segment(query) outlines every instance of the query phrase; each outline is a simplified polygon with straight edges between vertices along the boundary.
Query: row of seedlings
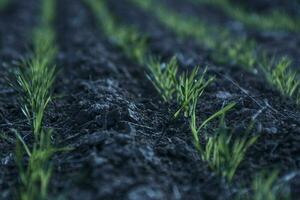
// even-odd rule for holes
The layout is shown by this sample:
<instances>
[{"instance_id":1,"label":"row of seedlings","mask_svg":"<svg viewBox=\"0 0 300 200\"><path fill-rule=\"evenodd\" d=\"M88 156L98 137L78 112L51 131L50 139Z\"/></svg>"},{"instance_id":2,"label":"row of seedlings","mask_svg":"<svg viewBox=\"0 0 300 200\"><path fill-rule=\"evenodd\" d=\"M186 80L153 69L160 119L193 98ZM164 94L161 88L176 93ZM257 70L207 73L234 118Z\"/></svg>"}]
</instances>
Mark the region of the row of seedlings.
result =
<instances>
[{"instance_id":1,"label":"row of seedlings","mask_svg":"<svg viewBox=\"0 0 300 200\"><path fill-rule=\"evenodd\" d=\"M41 10L41 14L38 26L33 30L32 37L32 50L30 58L24 60L16 72L15 80L12 80L12 85L19 95L20 105L22 112L31 128L31 132L30 139L25 140L17 130L14 131L17 137L16 144L15 158L18 169L19 179L20 183L18 188L17 199L24 200L32 200L36 199L41 200L47 199L48 186L51 176L52 169L50 161L54 153L58 150L52 146L51 141L52 130L44 127L43 122L44 116L48 105L52 98L52 88L56 75L56 69L53 63L56 55L57 50L55 44L55 33L52 27L55 15L55 1L51 0L40 0Z\"/></svg>"},{"instance_id":2,"label":"row of seedlings","mask_svg":"<svg viewBox=\"0 0 300 200\"><path fill-rule=\"evenodd\" d=\"M218 174L225 178L228 183L230 183L239 165L243 159L248 148L257 140L257 136L252 136L247 132L243 138L237 139L233 139L228 129L225 124L225 113L232 109L236 103L231 103L216 112L199 124L200 119L197 119L196 114L198 101L201 97L210 83L214 81L214 77L210 77L206 78L206 68L201 75L198 74L200 68L196 67L189 73L177 74L178 65L175 59L173 58L170 63L165 69L158 69L159 65L156 65L156 69L149 75L150 79L164 99L167 91L173 91L173 93L169 95L168 101L172 101L173 99L178 103L178 108L174 114L174 119L176 119L181 113L189 122L194 146L202 160L208 163L209 167ZM220 123L218 128L214 130L212 137L205 129L209 122L218 117L220 118ZM200 137L203 135L205 139L205 145L201 145ZM165 87L165 81L173 83Z\"/></svg>"},{"instance_id":3,"label":"row of seedlings","mask_svg":"<svg viewBox=\"0 0 300 200\"><path fill-rule=\"evenodd\" d=\"M200 154L202 159L208 162L210 167L225 177L228 182L232 180L234 173L245 154L246 150L257 140L256 136L249 137L249 132L252 126L251 124L244 135L247 137L233 141L230 134L228 134L228 129L224 121L224 115L233 105L229 105L219 112L214 115L221 115L220 124L213 137L206 137L206 143L202 148L199 143L199 135L205 126L206 120L197 127L196 122L196 112L191 112L190 122L194 143L197 150ZM158 4L153 5L148 1L142 1L130 0L137 5L146 10L151 11L168 27L175 31L180 36L195 36L201 38L205 38L204 42L209 47L213 48L213 34L207 34L216 30L216 27L206 27L202 22L202 26L196 25L198 21L192 18L186 19L170 11ZM288 69L291 63L291 61L285 57L276 62L274 58L270 61L265 55L260 60L262 68L268 81L284 94L293 97L299 104L299 98L300 82L297 78L297 74ZM278 173L276 170L270 173L261 172L256 175L251 186L251 192L244 192L238 193L238 199L288 199L291 197L287 191L282 192L282 188L286 188L288 186L279 184ZM195 108L197 104L191 103L191 107ZM160 82L166 81L166 77L163 77ZM234 52L236 58L238 50L233 50ZM236 49L242 50L243 44ZM251 47L246 45L247 49L252 51ZM166 73L173 70L165 69ZM244 44L249 44L244 38ZM157 81L153 77L151 81ZM164 93L161 89L160 93L163 95ZM224 31L221 35L225 36ZM256 43L251 42L252 45ZM193 25L194 29L191 28Z\"/></svg>"},{"instance_id":4,"label":"row of seedlings","mask_svg":"<svg viewBox=\"0 0 300 200\"><path fill-rule=\"evenodd\" d=\"M298 75L291 67L292 61L287 57L276 58L267 54L264 50L258 48L258 44L253 40L242 37L235 38L231 36L230 31L218 26L209 25L198 19L180 14L177 13L166 7L161 3L156 0L129 0L139 7L148 12L154 14L155 17L167 27L176 33L179 37L186 38L192 37L201 45L205 46L212 50L211 57L214 62L223 64L238 65L255 74L262 73L269 84L276 89L283 95L293 99L296 104L300 104L300 81Z\"/></svg>"},{"instance_id":5,"label":"row of seedlings","mask_svg":"<svg viewBox=\"0 0 300 200\"><path fill-rule=\"evenodd\" d=\"M252 12L247 10L242 6L236 5L229 0L189 0L196 5L208 5L213 6L218 8L228 16L244 24L248 27L251 27L262 30L286 30L292 32L299 32L300 30L299 24L300 20L296 18L289 15L282 10L278 9L274 9L267 13L262 13Z\"/></svg>"},{"instance_id":6,"label":"row of seedlings","mask_svg":"<svg viewBox=\"0 0 300 200\"><path fill-rule=\"evenodd\" d=\"M252 136L247 132L243 138L237 139L233 139L226 126L224 121L225 113L234 107L235 103L231 103L216 112L198 125L199 119L196 118L196 107L199 99L209 84L214 81L215 77L207 77L207 68L200 74L199 67L195 67L191 72L178 73L179 69L175 56L166 63L162 63L159 59L147 56L147 49L146 38L141 36L133 27L124 26L117 23L116 19L112 16L107 7L105 1L83 0L92 11L103 30L113 43L123 49L126 55L134 60L141 65L146 66L147 76L163 99L166 102L176 101L178 106L173 115L173 121L181 115L185 117L190 123L190 128L194 146L202 160L208 163L209 167L215 172L225 178L228 183L230 183L239 165L243 159L248 148L257 141L257 136ZM208 136L205 128L211 120L218 118L220 118L220 124L212 136ZM273 188L273 181L270 188L264 187L265 191L260 190L261 187L255 188L254 192L256 196L267 193L276 194L271 192ZM205 145L201 145L200 136L203 133L207 141ZM264 177L260 184L264 184L269 181L269 177Z\"/></svg>"}]
</instances>

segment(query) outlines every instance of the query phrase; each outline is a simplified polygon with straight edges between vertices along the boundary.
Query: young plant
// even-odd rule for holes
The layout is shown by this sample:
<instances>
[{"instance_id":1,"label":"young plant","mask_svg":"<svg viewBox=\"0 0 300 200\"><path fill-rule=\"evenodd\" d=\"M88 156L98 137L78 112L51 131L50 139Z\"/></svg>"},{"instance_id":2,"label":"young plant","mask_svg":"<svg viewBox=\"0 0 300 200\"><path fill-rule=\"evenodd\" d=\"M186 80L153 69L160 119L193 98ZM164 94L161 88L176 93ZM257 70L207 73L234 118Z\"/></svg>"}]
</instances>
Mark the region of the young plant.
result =
<instances>
[{"instance_id":1,"label":"young plant","mask_svg":"<svg viewBox=\"0 0 300 200\"><path fill-rule=\"evenodd\" d=\"M207 136L207 141L202 151L201 156L202 160L206 161L211 169L215 171L222 176L225 177L228 182L232 182L231 181L237 169L241 162L244 158L246 152L249 147L254 144L257 139L256 135L250 137L246 136L242 138L237 139L233 139L232 135L228 133L228 130L224 123L224 119L222 118L219 128L216 131L213 136Z\"/></svg>"},{"instance_id":2,"label":"young plant","mask_svg":"<svg viewBox=\"0 0 300 200\"><path fill-rule=\"evenodd\" d=\"M32 42L33 46L33 52L31 58L23 63L17 71L16 74L16 79L12 85L19 94L20 97L21 109L32 129L33 141L33 145L28 145L23 139L20 134L15 131L17 140L16 151L16 162L19 170L20 182L18 198L22 200L31 200L35 199L44 200L47 198L47 188L51 174L51 166L48 162L55 151L51 146L51 141L50 139L52 131L43 128L43 120L45 111L51 99L51 89L56 75L55 71L55 67L52 63L56 54L56 49L54 45L55 34L51 26L54 16L54 1L50 0L42 0L41 9L42 14L40 24L33 32L33 38ZM25 157L29 159L24 159L24 152L26 153ZM27 161L25 165L24 161Z\"/></svg>"},{"instance_id":3,"label":"young plant","mask_svg":"<svg viewBox=\"0 0 300 200\"><path fill-rule=\"evenodd\" d=\"M249 192L247 193L242 194L238 194L237 200L289 200L291 199L289 190L288 186L284 183L279 183L278 176L278 171L272 171L271 173L266 171L263 171L257 174L256 174L252 182L251 188Z\"/></svg>"},{"instance_id":4,"label":"young plant","mask_svg":"<svg viewBox=\"0 0 300 200\"><path fill-rule=\"evenodd\" d=\"M217 7L229 16L238 21L249 27L253 27L257 29L266 30L285 30L295 32L299 32L299 19L291 17L286 13L282 12L282 10L274 9L271 12L263 13L250 12L242 6L238 6L229 0L189 0L196 3L212 5Z\"/></svg>"},{"instance_id":5,"label":"young plant","mask_svg":"<svg viewBox=\"0 0 300 200\"><path fill-rule=\"evenodd\" d=\"M249 71L253 71L253 67L256 61L255 50L255 43L252 41L246 40L245 38L241 38L234 41L230 39L224 41L219 43L218 46L218 52L217 50L215 54L213 54L213 58L217 61L222 63L226 63L230 62L230 64L237 65L239 65Z\"/></svg>"},{"instance_id":6,"label":"young plant","mask_svg":"<svg viewBox=\"0 0 300 200\"><path fill-rule=\"evenodd\" d=\"M202 21L194 17L188 17L184 15L177 14L176 12L172 11L163 5L159 2L154 0L131 0L134 4L145 10L149 12L159 19L162 23L175 32L181 37L186 38L194 37L200 43L210 48L214 47L217 44L215 36L219 34L227 34L227 31L221 30L216 28L212 26L208 26Z\"/></svg>"},{"instance_id":7,"label":"young plant","mask_svg":"<svg viewBox=\"0 0 300 200\"><path fill-rule=\"evenodd\" d=\"M232 182L231 181L234 175L248 148L256 141L257 137L252 137L248 138L246 137L239 139L233 139L229 133L225 123L224 117L226 112L232 109L235 105L235 103L231 103L226 106L211 116L207 119L198 127L196 120L196 103L194 103L192 115L190 121L190 128L192 133L193 141L194 145L202 160L207 162L210 168L215 171L222 176L225 177L228 182ZM202 147L199 140L199 136L204 127L212 120L222 115L218 129L215 132L213 136L206 136L206 144Z\"/></svg>"},{"instance_id":8,"label":"young plant","mask_svg":"<svg viewBox=\"0 0 300 200\"><path fill-rule=\"evenodd\" d=\"M218 111L202 122L200 126L197 125L196 113L197 99L196 99L191 102L192 112L190 120L190 127L192 134L193 139L193 143L198 153L201 155L203 154L203 150L201 146L200 145L199 135L200 135L202 130L209 122L218 117L225 114L227 112L232 109L235 105L235 103L231 103L226 106Z\"/></svg>"},{"instance_id":9,"label":"young plant","mask_svg":"<svg viewBox=\"0 0 300 200\"><path fill-rule=\"evenodd\" d=\"M83 0L90 8L94 14L97 21L102 28L105 33L110 39L112 42L122 49L127 56L140 64L144 63L146 52L146 37L142 37L137 30L132 27L122 25L118 24L115 18L109 11L105 2L106 1Z\"/></svg>"},{"instance_id":10,"label":"young plant","mask_svg":"<svg viewBox=\"0 0 300 200\"><path fill-rule=\"evenodd\" d=\"M258 50L257 43L252 40L247 39L242 37L236 38L232 38L232 34L231 34L229 29L224 29L224 27L210 25L202 21L201 19L193 17L189 17L183 14L179 14L172 10L168 8L157 0L150 0L146 1L138 0L131 0L133 3L142 9L154 15L158 20L175 33L179 36L187 39L194 38L196 42L207 47L207 48L211 49L211 57L213 61L237 65L255 73L257 72L257 69L252 69L255 65L261 62L261 57L258 57L256 51ZM298 93L295 98L298 103L300 102ZM213 0L216 1L221 2L224 0ZM297 27L299 31L299 26L297 26Z\"/></svg>"},{"instance_id":11,"label":"young plant","mask_svg":"<svg viewBox=\"0 0 300 200\"><path fill-rule=\"evenodd\" d=\"M51 176L52 168L49 161L56 150L51 147L51 140L50 142L51 131L50 130L43 132L39 134L42 136L39 143L34 143L33 147L30 149L27 144L23 141L22 137L16 132L17 139L15 155L15 158L19 173L20 177L21 184L18 189L19 195L19 200L25 200L40 199L42 200L47 199L47 194L48 184ZM24 158L24 151L27 158L28 156L28 161L27 165L23 165Z\"/></svg>"},{"instance_id":12,"label":"young plant","mask_svg":"<svg viewBox=\"0 0 300 200\"><path fill-rule=\"evenodd\" d=\"M21 108L23 113L31 124L32 129L35 139L35 141L39 141L40 135L42 128L42 122L44 113L46 108L48 104L51 99L50 90L54 81L55 77L55 67L50 67L49 64L50 58L46 55L42 56L37 51L29 61L25 62L24 67L20 68L17 73L17 84L15 84L17 90L20 94L21 101L22 103ZM51 55L50 51L48 55Z\"/></svg>"},{"instance_id":13,"label":"young plant","mask_svg":"<svg viewBox=\"0 0 300 200\"><path fill-rule=\"evenodd\" d=\"M188 17L184 15L179 14L169 9L165 6L155 0L144 1L136 0L130 0L135 4L143 9L148 11L152 13L164 24L178 35L184 38L188 38L193 37L199 44L203 45L212 50L211 56L214 61L218 62L231 64L238 65L250 71L253 71L253 67L255 63L256 57L255 50L257 45L254 41L248 40L243 37L233 39L228 29L221 28L218 26L209 25L200 20L193 17Z\"/></svg>"},{"instance_id":14,"label":"young plant","mask_svg":"<svg viewBox=\"0 0 300 200\"><path fill-rule=\"evenodd\" d=\"M154 58L150 58L147 63L148 74L147 76L150 81L151 81L155 88L162 97L165 102L169 102L173 97L176 90L176 82L178 67L176 57L174 57L169 60L169 62L165 63L162 64L160 60Z\"/></svg>"},{"instance_id":15,"label":"young plant","mask_svg":"<svg viewBox=\"0 0 300 200\"><path fill-rule=\"evenodd\" d=\"M274 58L270 61L267 60L265 55L262 63L261 61L261 68L263 71L268 82L276 88L284 95L288 96L294 99L298 105L300 102L300 81L298 77L297 73L290 69L291 61L291 60L286 57L282 57L276 62Z\"/></svg>"},{"instance_id":16,"label":"young plant","mask_svg":"<svg viewBox=\"0 0 300 200\"><path fill-rule=\"evenodd\" d=\"M178 82L176 85L176 95L177 101L179 105L179 109L175 112L174 117L175 118L177 118L181 112L183 112L185 117L191 116L193 110L192 108L193 102L197 101L200 96L201 96L205 89L214 79L214 77L209 77L208 79L204 78L206 77L207 68L206 67L203 73L199 77L198 73L199 71L199 67L195 67L192 71L191 73L185 72L179 76Z\"/></svg>"}]
</instances>

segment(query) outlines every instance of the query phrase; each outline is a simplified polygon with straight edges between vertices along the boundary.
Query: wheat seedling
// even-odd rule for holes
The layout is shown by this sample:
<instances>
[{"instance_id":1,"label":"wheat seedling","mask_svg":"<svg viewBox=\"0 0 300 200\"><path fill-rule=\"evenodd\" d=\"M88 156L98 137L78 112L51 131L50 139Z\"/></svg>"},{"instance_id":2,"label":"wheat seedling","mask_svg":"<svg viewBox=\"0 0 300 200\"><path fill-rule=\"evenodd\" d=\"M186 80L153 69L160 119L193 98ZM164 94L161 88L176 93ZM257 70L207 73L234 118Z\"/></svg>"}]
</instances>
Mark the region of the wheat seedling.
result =
<instances>
[{"instance_id":1,"label":"wheat seedling","mask_svg":"<svg viewBox=\"0 0 300 200\"><path fill-rule=\"evenodd\" d=\"M231 135L227 133L228 130L225 124L225 120L224 119L225 113L232 109L235 105L235 103L231 103L212 115L207 119L199 126L197 126L196 117L196 103L194 103L193 108L192 115L190 121L190 128L192 133L193 141L194 145L202 160L207 162L210 168L215 171L222 176L225 177L229 183L232 179L238 166L243 159L246 152L249 147L256 141L257 137L249 137L251 138L244 137L240 139L232 139ZM212 120L222 115L218 129L215 132L213 136L206 136L206 144L202 147L200 143L199 138L200 133L207 124Z\"/></svg>"},{"instance_id":2,"label":"wheat seedling","mask_svg":"<svg viewBox=\"0 0 300 200\"><path fill-rule=\"evenodd\" d=\"M274 57L271 61L268 61L266 55L264 55L260 66L261 66L262 71L263 71L268 82L280 91L283 95L288 96L294 99L298 105L300 102L300 81L296 72L289 68L291 64L291 60L286 57L282 57L277 61L276 62Z\"/></svg>"},{"instance_id":3,"label":"wheat seedling","mask_svg":"<svg viewBox=\"0 0 300 200\"><path fill-rule=\"evenodd\" d=\"M14 131L17 139L15 157L19 172L20 182L18 198L22 200L45 200L47 197L47 192L49 181L51 174L51 166L49 163L50 158L57 149L52 148L50 139L52 134L52 130L46 130L43 126L43 120L45 111L51 99L51 90L56 74L55 67L52 63L56 54L55 39L55 35L51 25L54 18L54 0L42 0L41 15L42 13L40 24L33 32L33 53L30 59L24 62L16 72L16 80L12 85L19 94L20 97L21 109L32 129L33 141L33 145L28 145L17 131ZM24 151L27 158L29 159L24 159ZM26 164L24 164L24 160L27 160Z\"/></svg>"},{"instance_id":4,"label":"wheat seedling","mask_svg":"<svg viewBox=\"0 0 300 200\"><path fill-rule=\"evenodd\" d=\"M279 174L277 170L275 170L270 172L264 171L260 172L255 175L252 181L250 188L250 190L245 192L239 192L236 198L234 199L239 200L289 200L291 199L289 186L288 186L284 180L282 180L278 179L278 174Z\"/></svg>"},{"instance_id":5,"label":"wheat seedling","mask_svg":"<svg viewBox=\"0 0 300 200\"><path fill-rule=\"evenodd\" d=\"M244 137L236 139L237 138L233 139L232 135L228 133L228 130L224 123L224 119L222 119L220 125L216 131L213 136L206 136L207 140L204 148L203 149L201 154L202 160L206 161L211 169L215 171L222 176L225 177L228 182L232 182L231 181L238 167L243 159L248 148L256 142L258 136L252 136L248 137L246 132Z\"/></svg>"},{"instance_id":6,"label":"wheat seedling","mask_svg":"<svg viewBox=\"0 0 300 200\"><path fill-rule=\"evenodd\" d=\"M177 102L179 106L179 109L175 112L174 116L176 119L183 110L183 112L185 117L191 116L192 112L192 108L193 102L197 101L199 98L203 93L205 89L214 79L214 77L209 77L208 79L204 78L206 77L207 68L206 67L203 73L199 77L198 73L199 71L199 67L195 67L192 71L191 73L185 72L179 76L178 81L176 85L176 96Z\"/></svg>"},{"instance_id":7,"label":"wheat seedling","mask_svg":"<svg viewBox=\"0 0 300 200\"><path fill-rule=\"evenodd\" d=\"M147 75L148 79L150 80L165 102L167 102L171 101L174 95L175 90L178 67L176 57L172 57L167 63L162 63L159 59L151 58L148 60L147 64L147 68L149 72Z\"/></svg>"}]
</instances>

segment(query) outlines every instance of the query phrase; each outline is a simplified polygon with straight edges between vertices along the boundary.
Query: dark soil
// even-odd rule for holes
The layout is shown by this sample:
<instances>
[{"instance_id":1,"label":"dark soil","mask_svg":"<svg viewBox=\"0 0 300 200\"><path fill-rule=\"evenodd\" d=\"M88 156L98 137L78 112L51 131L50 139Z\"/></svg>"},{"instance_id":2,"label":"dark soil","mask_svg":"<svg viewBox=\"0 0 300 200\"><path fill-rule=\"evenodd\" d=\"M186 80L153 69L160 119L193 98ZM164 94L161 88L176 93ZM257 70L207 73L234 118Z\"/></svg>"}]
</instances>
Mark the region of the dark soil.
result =
<instances>
[{"instance_id":1,"label":"dark soil","mask_svg":"<svg viewBox=\"0 0 300 200\"><path fill-rule=\"evenodd\" d=\"M46 126L54 129L53 144L59 147L74 147L72 151L56 154L53 160L53 176L50 186L50 197L76 200L113 199L143 200L186 199L190 200L211 199L232 199L241 184L248 184L256 172L275 168L281 171L280 176L289 180L294 200L300 196L300 109L290 99L282 97L279 93L266 84L261 75L254 75L244 71L239 66L217 65L210 59L210 51L196 44L193 40L180 40L154 18L126 1L109 0L109 9L119 18L121 23L133 25L149 36L148 44L152 54L167 59L176 54L182 69L196 65L209 66L209 73L217 77L216 81L209 87L198 105L199 118L203 119L219 109L225 104L232 101L237 102L237 106L226 115L227 124L234 129L234 134L241 135L248 125L251 117L256 116L254 134L260 134L258 141L250 150L239 168L231 186L227 186L221 178L213 173L198 157L191 141L188 123L182 118L170 123L169 119L175 106L162 103L159 96L145 76L143 66L139 66L127 59L120 49L114 47L96 24L89 10L78 0L58 0L56 25L58 49L57 63L59 72L54 91L56 97L49 107L45 121ZM14 92L8 87L1 72L0 83L0 130L12 139L0 141L0 199L12 199L17 180L17 176L13 159L14 141L10 128L16 128L25 135L29 134L27 125L19 109ZM29 42L26 36L32 28L37 17L35 0L17 2L10 12L0 14L0 24L1 44L0 48L1 70L6 74L20 57L26 56L26 46ZM168 5L176 9L178 5L184 4L187 8L190 4L175 1ZM282 49L290 48L285 42L280 42ZM288 36L293 42L298 37ZM212 12L216 19L219 13ZM258 41L262 46L265 42Z\"/></svg>"}]
</instances>

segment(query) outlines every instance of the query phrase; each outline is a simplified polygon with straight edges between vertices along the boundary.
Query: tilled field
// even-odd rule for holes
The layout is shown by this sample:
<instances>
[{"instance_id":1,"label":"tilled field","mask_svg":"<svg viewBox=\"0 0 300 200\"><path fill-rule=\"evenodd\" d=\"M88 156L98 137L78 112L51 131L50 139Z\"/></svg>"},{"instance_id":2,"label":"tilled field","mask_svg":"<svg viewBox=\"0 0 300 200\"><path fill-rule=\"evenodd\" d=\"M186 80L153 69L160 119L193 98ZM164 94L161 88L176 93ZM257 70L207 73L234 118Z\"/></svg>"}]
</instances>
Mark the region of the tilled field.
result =
<instances>
[{"instance_id":1,"label":"tilled field","mask_svg":"<svg viewBox=\"0 0 300 200\"><path fill-rule=\"evenodd\" d=\"M275 186L284 188L280 192L291 194L286 198L296 200L300 198L300 108L294 98L283 94L267 81L263 73L258 70L247 70L238 63L216 60L214 54L215 48L199 43L200 38L182 36L167 26L150 12L137 5L135 0L105 0L107 8L117 22L124 27L132 27L146 37L147 55L160 57L164 64L172 57L176 56L180 73L199 65L201 73L207 65L207 74L215 77L214 81L209 84L199 99L196 112L199 121L203 121L229 103L234 102L235 106L225 114L225 120L232 133L233 138L242 137L251 122L253 126L250 132L252 136L258 136L256 142L250 146L230 182L210 167L209 163L202 159L195 147L190 128L190 122L183 114L176 118L172 117L178 106L175 99L165 103L147 76L148 72L146 66L129 55L127 51L108 35L106 30L88 4L89 0L57 0L55 5L53 26L57 51L53 62L57 69L57 75L52 88L52 97L47 107L43 120L43 128L52 129L51 142L53 147L69 149L55 152L48 161L51 165L52 171L46 199L105 199L156 200L245 199L262 200L267 196L257 197L248 197L255 191L252 182L258 172L278 170ZM31 125L21 111L19 94L9 83L14 79L13 72L20 64L22 59L30 57L32 48L31 33L40 22L40 7L42 0L12 1L0 13L0 132L3 136L0 141L0 199L13 199L32 200L27 198L19 198L20 188L20 170L15 163L16 135L13 133L18 132L27 145L31 148L34 142ZM205 5L197 4L193 1L168 0L156 1L174 12L186 15L191 19L201 19L208 25L218 26L229 31L232 38L244 37L253 40L257 44L255 50L264 49L268 55L287 56L292 60L290 68L297 73L295 80L299 80L300 67L300 31L264 30L244 26L221 10L209 4ZM272 9L283 8L295 18L300 18L293 4L267 3L269 1L244 1L252 10L260 12ZM212 136L220 121L216 118L208 124L200 135L200 144L204 146L207 140L205 134ZM22 162L27 166L28 156L24 156ZM274 188L266 193L275 192ZM262 186L268 183L263 181Z\"/></svg>"}]
</instances>

